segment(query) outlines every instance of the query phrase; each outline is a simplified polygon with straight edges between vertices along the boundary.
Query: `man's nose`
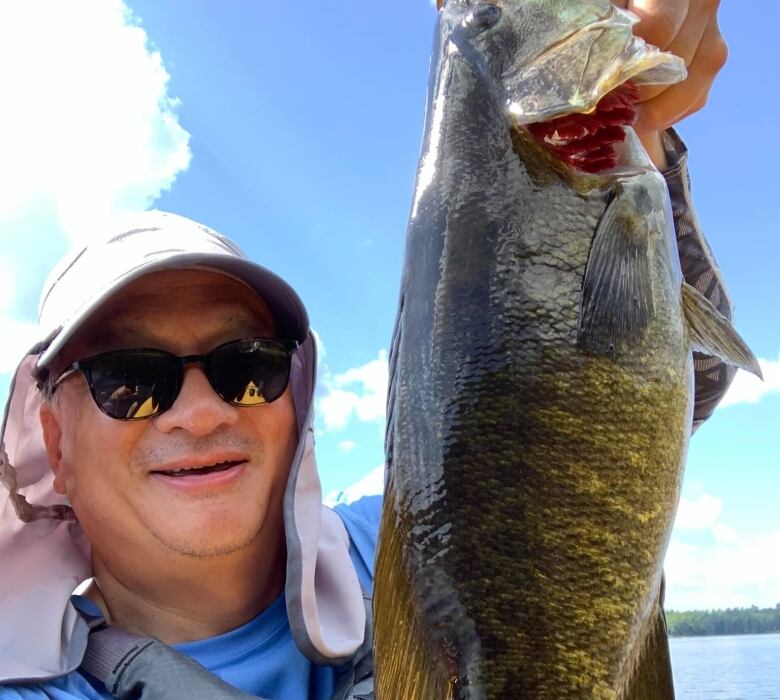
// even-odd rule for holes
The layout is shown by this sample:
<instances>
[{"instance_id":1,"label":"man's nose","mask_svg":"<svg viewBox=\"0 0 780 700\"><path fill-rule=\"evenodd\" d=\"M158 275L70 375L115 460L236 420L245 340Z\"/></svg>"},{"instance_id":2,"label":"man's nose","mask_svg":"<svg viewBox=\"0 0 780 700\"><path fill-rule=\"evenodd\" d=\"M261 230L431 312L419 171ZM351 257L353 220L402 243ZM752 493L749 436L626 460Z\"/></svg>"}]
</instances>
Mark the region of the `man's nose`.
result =
<instances>
[{"instance_id":1,"label":"man's nose","mask_svg":"<svg viewBox=\"0 0 780 700\"><path fill-rule=\"evenodd\" d=\"M166 433L178 429L182 429L196 436L207 435L222 426L235 424L238 420L238 408L219 397L209 382L202 368L196 365L190 365L185 368L183 382L180 392L171 408L156 417L155 424L157 429Z\"/></svg>"}]
</instances>

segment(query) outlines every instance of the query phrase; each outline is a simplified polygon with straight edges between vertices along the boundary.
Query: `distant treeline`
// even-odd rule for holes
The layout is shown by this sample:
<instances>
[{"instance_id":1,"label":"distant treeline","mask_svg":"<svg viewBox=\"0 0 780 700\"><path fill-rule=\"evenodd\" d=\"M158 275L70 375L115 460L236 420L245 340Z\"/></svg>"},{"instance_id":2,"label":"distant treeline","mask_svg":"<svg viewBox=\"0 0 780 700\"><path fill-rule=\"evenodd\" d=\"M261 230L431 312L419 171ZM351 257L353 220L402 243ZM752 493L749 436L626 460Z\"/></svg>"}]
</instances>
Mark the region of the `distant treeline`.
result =
<instances>
[{"instance_id":1,"label":"distant treeline","mask_svg":"<svg viewBox=\"0 0 780 700\"><path fill-rule=\"evenodd\" d=\"M734 609L684 612L666 611L668 629L671 636L703 636L749 634L756 634L780 632L780 603L775 608L761 609L754 607L743 609Z\"/></svg>"}]
</instances>

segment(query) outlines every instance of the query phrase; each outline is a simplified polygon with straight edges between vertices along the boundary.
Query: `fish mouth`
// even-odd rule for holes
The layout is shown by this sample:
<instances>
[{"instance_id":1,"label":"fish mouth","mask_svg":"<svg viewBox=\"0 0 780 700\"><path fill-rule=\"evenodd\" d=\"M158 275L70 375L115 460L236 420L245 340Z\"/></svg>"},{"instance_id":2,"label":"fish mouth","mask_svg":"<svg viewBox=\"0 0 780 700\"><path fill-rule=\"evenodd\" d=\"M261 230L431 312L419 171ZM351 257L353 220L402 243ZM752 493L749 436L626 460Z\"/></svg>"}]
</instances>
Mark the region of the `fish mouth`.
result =
<instances>
[{"instance_id":1,"label":"fish mouth","mask_svg":"<svg viewBox=\"0 0 780 700\"><path fill-rule=\"evenodd\" d=\"M503 71L501 79L509 122L515 132L522 133L554 157L550 162L565 164L567 172L577 175L593 175L618 174L621 170L644 171L652 166L633 129L637 117L640 85L669 85L683 80L688 72L683 59L649 44L632 33L638 17L632 13L609 3L594 3L594 12L603 4L604 13L593 20L545 38L550 44L532 58L522 56Z\"/></svg>"},{"instance_id":2,"label":"fish mouth","mask_svg":"<svg viewBox=\"0 0 780 700\"><path fill-rule=\"evenodd\" d=\"M527 131L533 140L559 161L580 174L600 175L623 174L630 171L645 170L648 164L648 158L637 158L636 149L625 146L627 141L631 144L637 140L633 127L638 115L639 88L630 80L609 92L598 102L595 109L589 112L574 112L551 120L516 126Z\"/></svg>"}]
</instances>

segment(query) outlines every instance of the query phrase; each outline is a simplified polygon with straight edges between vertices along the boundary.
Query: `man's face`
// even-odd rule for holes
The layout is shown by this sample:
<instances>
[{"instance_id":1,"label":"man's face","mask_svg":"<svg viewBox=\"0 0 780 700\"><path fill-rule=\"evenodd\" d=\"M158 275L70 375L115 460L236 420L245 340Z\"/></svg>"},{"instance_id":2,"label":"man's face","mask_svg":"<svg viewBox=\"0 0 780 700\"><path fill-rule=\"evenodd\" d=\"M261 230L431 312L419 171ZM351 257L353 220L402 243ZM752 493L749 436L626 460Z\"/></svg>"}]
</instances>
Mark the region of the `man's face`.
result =
<instances>
[{"instance_id":1,"label":"man's face","mask_svg":"<svg viewBox=\"0 0 780 700\"><path fill-rule=\"evenodd\" d=\"M122 547L131 552L175 552L184 556L205 557L232 553L267 539L282 536L282 499L297 440L295 412L289 388L275 403L240 408L221 400L209 383L200 364L187 365L181 391L172 407L160 415L140 421L118 421L102 413L93 400L83 375L78 372L61 383L51 405L43 407L41 416L57 491L66 494L95 552L105 559ZM276 336L274 322L263 302L248 287L221 275L201 271L177 271L151 274L129 285L63 351L62 364L108 350L135 348L159 348L177 355L202 354L227 341L243 338ZM167 476L158 472L197 465L204 466L235 462L232 468L203 479Z\"/></svg>"}]
</instances>

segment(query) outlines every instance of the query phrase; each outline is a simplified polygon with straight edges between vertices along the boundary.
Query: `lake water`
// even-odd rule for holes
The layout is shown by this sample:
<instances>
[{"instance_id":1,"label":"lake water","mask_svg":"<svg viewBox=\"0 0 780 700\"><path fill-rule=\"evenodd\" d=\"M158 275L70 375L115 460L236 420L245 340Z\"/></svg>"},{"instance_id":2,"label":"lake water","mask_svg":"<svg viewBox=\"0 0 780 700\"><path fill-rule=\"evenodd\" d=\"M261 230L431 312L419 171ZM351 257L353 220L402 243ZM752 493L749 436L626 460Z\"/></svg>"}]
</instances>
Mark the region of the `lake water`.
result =
<instances>
[{"instance_id":1,"label":"lake water","mask_svg":"<svg viewBox=\"0 0 780 700\"><path fill-rule=\"evenodd\" d=\"M780 700L780 634L758 635L712 637L672 638L670 644L675 684L676 700Z\"/></svg>"}]
</instances>

